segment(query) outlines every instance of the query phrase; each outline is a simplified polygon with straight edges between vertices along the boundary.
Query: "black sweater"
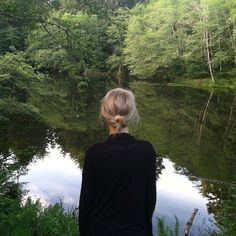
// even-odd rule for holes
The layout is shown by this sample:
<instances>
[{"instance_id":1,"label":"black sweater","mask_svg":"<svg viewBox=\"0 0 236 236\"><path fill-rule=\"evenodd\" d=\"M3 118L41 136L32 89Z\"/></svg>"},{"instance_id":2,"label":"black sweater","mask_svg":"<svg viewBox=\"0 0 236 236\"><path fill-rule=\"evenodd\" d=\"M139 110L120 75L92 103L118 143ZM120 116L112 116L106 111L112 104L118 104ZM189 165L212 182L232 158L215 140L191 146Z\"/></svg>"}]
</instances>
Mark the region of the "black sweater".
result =
<instances>
[{"instance_id":1,"label":"black sweater","mask_svg":"<svg viewBox=\"0 0 236 236\"><path fill-rule=\"evenodd\" d=\"M151 143L147 141L137 139L127 133L121 133L114 136L109 136L105 142L96 144L90 147L86 153L82 177L82 183L79 208L79 220L80 236L152 236L152 215L155 207L156 199L156 154Z\"/></svg>"}]
</instances>

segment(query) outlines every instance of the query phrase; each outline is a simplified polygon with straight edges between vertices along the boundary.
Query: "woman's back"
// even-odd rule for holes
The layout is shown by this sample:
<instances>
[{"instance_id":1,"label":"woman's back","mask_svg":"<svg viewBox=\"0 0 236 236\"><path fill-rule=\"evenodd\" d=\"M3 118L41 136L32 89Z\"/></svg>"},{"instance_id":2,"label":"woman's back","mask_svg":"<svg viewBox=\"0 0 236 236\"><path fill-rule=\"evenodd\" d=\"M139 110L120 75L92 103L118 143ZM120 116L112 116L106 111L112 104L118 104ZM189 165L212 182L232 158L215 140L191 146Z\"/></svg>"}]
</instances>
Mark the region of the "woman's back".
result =
<instances>
[{"instance_id":1,"label":"woman's back","mask_svg":"<svg viewBox=\"0 0 236 236\"><path fill-rule=\"evenodd\" d=\"M156 155L152 146L149 142L136 139L129 134L128 128L128 124L138 121L138 114L135 103L135 95L129 90L117 88L108 92L103 98L101 103L100 114L106 123L110 134L107 140L103 143L96 144L89 148L86 154L83 172L79 211L79 220L80 236L152 236L152 227L151 220L155 205L156 199L156 186L155 182L156 176Z\"/></svg>"},{"instance_id":2,"label":"woman's back","mask_svg":"<svg viewBox=\"0 0 236 236\"><path fill-rule=\"evenodd\" d=\"M117 133L119 134L109 136L107 140L103 143L96 144L89 148L86 154L83 175L83 180L80 199L79 215L81 236L93 236L97 235L106 236L152 236L151 220L155 205L156 199L156 187L155 183L156 175L156 155L152 146L149 142L137 139L127 133Z\"/></svg>"}]
</instances>

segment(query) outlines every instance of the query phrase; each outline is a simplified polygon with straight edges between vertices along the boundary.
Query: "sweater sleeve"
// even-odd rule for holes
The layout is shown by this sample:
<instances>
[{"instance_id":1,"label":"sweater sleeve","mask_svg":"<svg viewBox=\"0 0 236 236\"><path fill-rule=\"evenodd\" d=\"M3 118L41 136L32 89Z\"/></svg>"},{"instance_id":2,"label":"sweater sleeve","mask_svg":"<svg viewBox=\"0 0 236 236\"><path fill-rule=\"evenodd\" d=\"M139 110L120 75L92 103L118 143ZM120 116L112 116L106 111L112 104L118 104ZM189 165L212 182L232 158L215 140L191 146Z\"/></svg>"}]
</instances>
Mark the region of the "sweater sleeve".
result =
<instances>
[{"instance_id":1,"label":"sweater sleeve","mask_svg":"<svg viewBox=\"0 0 236 236\"><path fill-rule=\"evenodd\" d=\"M89 151L90 150L88 150L85 156L84 167L83 166L82 179L82 183L80 196L79 207L79 224L80 236L86 235L85 234L86 230L89 219L92 206L94 183L93 173L92 169L91 160L91 155Z\"/></svg>"},{"instance_id":2,"label":"sweater sleeve","mask_svg":"<svg viewBox=\"0 0 236 236\"><path fill-rule=\"evenodd\" d=\"M152 216L155 208L156 200L156 158L157 156L155 151L151 143L149 143L149 149L147 159L147 227L148 225L147 234L148 236L152 236Z\"/></svg>"}]
</instances>

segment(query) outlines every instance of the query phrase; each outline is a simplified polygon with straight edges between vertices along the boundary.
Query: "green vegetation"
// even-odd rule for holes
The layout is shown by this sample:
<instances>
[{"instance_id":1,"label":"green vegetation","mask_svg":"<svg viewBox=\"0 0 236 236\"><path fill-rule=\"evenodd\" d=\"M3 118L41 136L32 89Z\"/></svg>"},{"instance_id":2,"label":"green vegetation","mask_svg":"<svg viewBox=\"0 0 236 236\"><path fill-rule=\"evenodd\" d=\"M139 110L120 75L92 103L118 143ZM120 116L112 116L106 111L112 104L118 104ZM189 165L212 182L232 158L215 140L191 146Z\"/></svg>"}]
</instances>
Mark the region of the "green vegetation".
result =
<instances>
[{"instance_id":1,"label":"green vegetation","mask_svg":"<svg viewBox=\"0 0 236 236\"><path fill-rule=\"evenodd\" d=\"M54 205L43 208L38 199L35 203L29 198L25 200L24 205L22 201L26 192L21 190L21 185L16 183L11 179L14 177L18 177L13 173L9 173L13 171L13 166L10 168L3 164L1 159L0 186L0 230L2 235L9 236L26 236L37 235L41 236L50 235L55 236L68 235L72 236L79 235L78 230L77 222L77 218L74 211L68 212L63 208L62 203L58 203Z\"/></svg>"},{"instance_id":2,"label":"green vegetation","mask_svg":"<svg viewBox=\"0 0 236 236\"><path fill-rule=\"evenodd\" d=\"M6 235L72 235L77 234L76 218L72 212L66 213L61 203L44 209L38 201L34 203L30 199L22 201L25 196L16 180L17 175L25 173L27 165L35 158L45 157L47 144L60 144L64 153L68 152L82 167L84 152L88 146L105 136L97 116L99 101L108 89L117 86L130 86L136 93L140 112L143 119L142 138L150 139L161 153L168 154L176 163L187 168L190 173L184 173L191 178L190 174L220 180L235 181L235 120L234 116L235 96L221 97L224 107L210 105L212 100L216 100L215 91L222 88L236 89L236 0L106 0L0 0L0 167L1 188L0 193L0 232ZM230 189L217 185L212 186L206 181L201 190L203 195L210 198L209 210L217 214L219 222L225 229L225 235L231 235L235 230L235 222L233 190L229 197L222 194ZM171 88L167 88L167 97L157 97L158 89L154 90L144 84L135 83L127 84L133 79L150 79L155 82L165 82L180 88L172 92ZM201 98L194 100L197 95L187 90L179 98L179 93L185 89L182 85L193 87L206 87L205 95L199 91ZM159 222L160 235L175 235L160 220ZM216 204L209 196L212 191L219 199ZM208 167L211 162L216 163L214 168ZM163 134L158 140L156 133Z\"/></svg>"},{"instance_id":3,"label":"green vegetation","mask_svg":"<svg viewBox=\"0 0 236 236\"><path fill-rule=\"evenodd\" d=\"M173 232L172 228L171 230L169 226L165 226L165 222L164 218L159 218L157 219L158 231L158 236L179 236L179 224L178 219L175 215L176 224L175 222L175 228Z\"/></svg>"},{"instance_id":4,"label":"green vegetation","mask_svg":"<svg viewBox=\"0 0 236 236\"><path fill-rule=\"evenodd\" d=\"M217 89L218 90L235 90L236 86L236 80L232 78L227 78L229 79L223 78L216 80L216 82L213 82L207 78L203 79L188 79L184 78L186 79L176 79L174 83L172 82L168 83L168 86L187 86L195 88L203 88L207 90Z\"/></svg>"},{"instance_id":5,"label":"green vegetation","mask_svg":"<svg viewBox=\"0 0 236 236\"><path fill-rule=\"evenodd\" d=\"M183 0L173 1L160 1L152 1L146 5L139 5L132 10L129 20L127 35L125 40L126 48L125 46L126 61L131 72L131 74L143 77L163 77L167 79L173 79L180 76L195 77L210 77L214 83L217 77L228 77L228 72L235 67L236 46L235 41L236 4L235 1L214 0L188 1Z\"/></svg>"},{"instance_id":6,"label":"green vegetation","mask_svg":"<svg viewBox=\"0 0 236 236\"><path fill-rule=\"evenodd\" d=\"M103 28L96 15L89 15L83 12L79 12L75 14L67 13L68 12L62 13L55 11L53 11L44 23L37 24L33 30L30 33L27 39L27 54L37 70L46 70L50 72L59 72L63 76L82 76L86 71L102 67L99 63L103 61L102 48L104 43Z\"/></svg>"},{"instance_id":7,"label":"green vegetation","mask_svg":"<svg viewBox=\"0 0 236 236\"><path fill-rule=\"evenodd\" d=\"M104 81L108 76L118 80L118 84L122 85L131 76L137 78L151 78L157 81L171 81L177 78L211 78L212 82L224 87L235 88L236 39L236 4L234 0L211 0L191 1L181 0L174 1L154 0L149 2L134 0L96 1L58 0L48 1L40 0L34 1L30 0L24 1L7 0L0 2L1 9L0 14L0 50L2 65L14 63L17 56L28 68L24 73L25 78L32 76L32 70L37 76L47 78L51 81L56 80L69 81L75 86L73 82L76 78L79 84L93 83L93 79L97 77ZM0 69L0 86L5 87L7 74ZM10 83L16 85L16 77ZM9 89L14 95L14 86Z\"/></svg>"}]
</instances>

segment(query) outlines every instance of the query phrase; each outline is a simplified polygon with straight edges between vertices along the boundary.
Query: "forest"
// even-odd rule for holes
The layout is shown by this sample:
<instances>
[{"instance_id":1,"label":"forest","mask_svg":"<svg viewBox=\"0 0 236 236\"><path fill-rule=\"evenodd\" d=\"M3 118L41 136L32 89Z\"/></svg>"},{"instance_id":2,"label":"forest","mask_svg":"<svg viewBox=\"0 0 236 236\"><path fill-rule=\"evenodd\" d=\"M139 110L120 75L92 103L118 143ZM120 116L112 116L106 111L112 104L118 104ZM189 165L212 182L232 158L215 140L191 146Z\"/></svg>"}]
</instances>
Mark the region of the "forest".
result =
<instances>
[{"instance_id":1,"label":"forest","mask_svg":"<svg viewBox=\"0 0 236 236\"><path fill-rule=\"evenodd\" d=\"M195 78L199 79L206 78L210 79L214 82L224 78L229 83L235 82L236 48L236 2L232 0L163 0L143 1L112 0L106 1L54 0L48 1L38 0L34 1L9 0L0 2L0 68L1 94L16 93L27 81L44 79L71 80L80 87L84 87L95 77L117 79L119 85L130 78L152 79L158 82L163 81L174 81L178 78L188 79Z\"/></svg>"},{"instance_id":2,"label":"forest","mask_svg":"<svg viewBox=\"0 0 236 236\"><path fill-rule=\"evenodd\" d=\"M108 89L116 86L129 87L129 82L141 81L173 86L186 85L235 91L236 87L236 0L0 0L0 213L0 231L7 235L78 235L76 211L66 212L61 202L44 209L39 201L33 202L30 198L22 205L22 200L26 194L18 180L20 174L27 172L27 167L34 158L45 156L47 142L54 146L57 142L75 159L82 164L84 152L92 142L101 135L101 127L97 124L98 120L94 113L101 97ZM198 154L194 153L195 143L188 144L189 136L185 136L187 131L192 135L192 124L199 111L192 105L191 96L204 96L190 92L175 92L184 94L180 100L174 97L167 99L161 98L155 101L155 89L134 83L133 87L139 94L138 100L146 125L144 129L146 133L166 154L169 150L169 134L179 118L184 117L187 121L182 125L186 129L176 131L172 144L176 157L175 161L189 166L189 159L179 161L182 154L181 149L185 144L191 155L194 164L191 171L195 174L207 175L210 170L198 169ZM210 105L213 94L207 101L201 123L201 115L199 115L199 144L207 118L207 108L212 109L213 113L210 117L210 127L207 131L209 138L204 144L209 140L210 145L199 150L210 155L223 131L224 121L228 121L224 148L226 160L217 159L219 169L235 161L235 145L234 131L236 102L235 95L219 112L218 105ZM235 199L231 201L225 196L224 207L219 214L221 232L210 232L206 235L216 235L233 236L236 230ZM168 129L168 133L161 141L153 135L154 123L157 127L162 121L164 123L158 129L161 133ZM230 173L225 171L222 179L236 182L232 163ZM176 235L169 229L164 227L163 223L159 218L160 235ZM206 184L205 188L211 188L220 196L217 203L213 201L212 205L218 209L222 195L210 185ZM213 135L212 126L217 132L216 140L210 142ZM216 149L220 158L221 147L219 143ZM80 141L80 151L76 147L76 140ZM163 116L152 120L152 114ZM180 104L186 105L186 110L180 109ZM217 120L218 112L224 117ZM215 168L210 176L215 177ZM147 108L150 104L154 104L152 109ZM169 105L172 109L166 110Z\"/></svg>"}]
</instances>

